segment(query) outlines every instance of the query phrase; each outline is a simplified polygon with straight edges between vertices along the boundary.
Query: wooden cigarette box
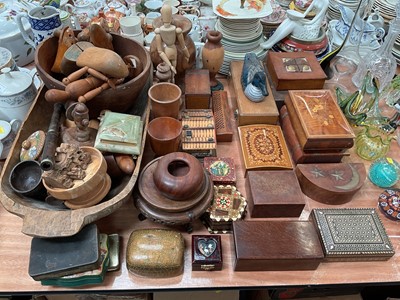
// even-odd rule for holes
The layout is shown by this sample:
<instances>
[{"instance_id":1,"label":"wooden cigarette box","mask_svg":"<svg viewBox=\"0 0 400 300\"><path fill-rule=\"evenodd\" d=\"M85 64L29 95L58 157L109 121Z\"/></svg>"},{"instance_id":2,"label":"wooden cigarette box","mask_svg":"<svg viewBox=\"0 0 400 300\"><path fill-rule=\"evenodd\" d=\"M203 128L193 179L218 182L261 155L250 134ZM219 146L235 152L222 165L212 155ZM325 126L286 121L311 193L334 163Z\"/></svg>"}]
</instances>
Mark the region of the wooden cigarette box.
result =
<instances>
[{"instance_id":1,"label":"wooden cigarette box","mask_svg":"<svg viewBox=\"0 0 400 300\"><path fill-rule=\"evenodd\" d=\"M241 221L233 223L233 230L235 253L235 260L234 271L277 271L300 270L312 270L316 269L324 257L324 255L317 231L312 222L304 221Z\"/></svg>"},{"instance_id":2,"label":"wooden cigarette box","mask_svg":"<svg viewBox=\"0 0 400 300\"><path fill-rule=\"evenodd\" d=\"M246 182L247 197L251 218L291 217L299 217L302 212L305 205L305 200L296 176L293 170L275 170L271 171L248 171Z\"/></svg>"},{"instance_id":3,"label":"wooden cigarette box","mask_svg":"<svg viewBox=\"0 0 400 300\"><path fill-rule=\"evenodd\" d=\"M327 261L359 261L386 260L393 256L395 252L390 240L375 208L334 208L332 209L313 209L310 215L310 219L314 224L318 232Z\"/></svg>"},{"instance_id":4,"label":"wooden cigarette box","mask_svg":"<svg viewBox=\"0 0 400 300\"><path fill-rule=\"evenodd\" d=\"M249 100L244 94L241 83L241 77L243 66L243 61L232 61L230 66L231 70L231 82L233 86L234 93L233 97L235 98L237 106L237 112L238 122L239 126L254 124L277 124L279 114L271 89L268 83L267 87L269 95L262 101L256 103Z\"/></svg>"},{"instance_id":5,"label":"wooden cigarette box","mask_svg":"<svg viewBox=\"0 0 400 300\"><path fill-rule=\"evenodd\" d=\"M226 233L232 231L232 223L245 217L247 204L246 200L236 188L235 186L227 185L214 185L214 197L211 205L202 216L202 220L210 233Z\"/></svg>"},{"instance_id":6,"label":"wooden cigarette box","mask_svg":"<svg viewBox=\"0 0 400 300\"><path fill-rule=\"evenodd\" d=\"M336 100L330 90L291 90L285 100L285 104L287 108L291 122L301 146L304 151L311 150L341 150L353 147L355 136L351 127L337 104Z\"/></svg>"},{"instance_id":7,"label":"wooden cigarette box","mask_svg":"<svg viewBox=\"0 0 400 300\"><path fill-rule=\"evenodd\" d=\"M211 109L186 109L181 112L183 130L182 131L182 151L189 153L198 158L202 158L210 156L216 156L216 138L214 117Z\"/></svg>"},{"instance_id":8,"label":"wooden cigarette box","mask_svg":"<svg viewBox=\"0 0 400 300\"><path fill-rule=\"evenodd\" d=\"M346 203L352 200L355 193L361 188L365 181L366 177L366 171L363 163L325 163L321 164L297 164L295 171L303 193L312 199L316 201L332 205L337 205Z\"/></svg>"},{"instance_id":9,"label":"wooden cigarette box","mask_svg":"<svg viewBox=\"0 0 400 300\"><path fill-rule=\"evenodd\" d=\"M209 71L206 69L195 69L186 71L185 76L185 107L188 109L206 109L210 108L211 91L210 86Z\"/></svg>"},{"instance_id":10,"label":"wooden cigarette box","mask_svg":"<svg viewBox=\"0 0 400 300\"><path fill-rule=\"evenodd\" d=\"M280 110L280 123L283 133L286 142L294 164L319 163L340 163L343 157L349 156L351 154L346 149L340 150L328 151L321 149L320 151L304 152L298 140L290 119L285 104Z\"/></svg>"},{"instance_id":11,"label":"wooden cigarette box","mask_svg":"<svg viewBox=\"0 0 400 300\"><path fill-rule=\"evenodd\" d=\"M293 167L289 152L281 129L279 125L258 124L256 125L239 126L238 129L243 159L246 170L260 169L292 169Z\"/></svg>"},{"instance_id":12,"label":"wooden cigarette box","mask_svg":"<svg viewBox=\"0 0 400 300\"><path fill-rule=\"evenodd\" d=\"M221 184L232 185L236 185L236 178L235 163L233 158L227 157L205 157L203 161L204 168L210 173L212 182L217 185Z\"/></svg>"},{"instance_id":13,"label":"wooden cigarette box","mask_svg":"<svg viewBox=\"0 0 400 300\"><path fill-rule=\"evenodd\" d=\"M305 90L310 89L322 89L327 77L320 65L314 53L305 51L297 52L276 52L268 51L266 61L267 69L276 90L297 90L301 89Z\"/></svg>"},{"instance_id":14,"label":"wooden cigarette box","mask_svg":"<svg viewBox=\"0 0 400 300\"><path fill-rule=\"evenodd\" d=\"M221 242L221 237L218 235L192 235L192 271L214 271L221 270L223 262Z\"/></svg>"}]
</instances>

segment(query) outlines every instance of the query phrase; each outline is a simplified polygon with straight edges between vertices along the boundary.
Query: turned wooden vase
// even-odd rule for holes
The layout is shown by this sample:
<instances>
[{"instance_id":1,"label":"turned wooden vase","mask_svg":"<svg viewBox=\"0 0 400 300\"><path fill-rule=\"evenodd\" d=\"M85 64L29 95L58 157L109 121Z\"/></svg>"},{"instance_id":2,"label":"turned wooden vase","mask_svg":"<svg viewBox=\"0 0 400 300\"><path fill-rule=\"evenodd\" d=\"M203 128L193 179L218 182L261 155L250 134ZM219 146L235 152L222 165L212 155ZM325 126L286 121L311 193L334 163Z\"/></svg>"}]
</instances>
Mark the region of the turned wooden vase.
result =
<instances>
[{"instance_id":1,"label":"turned wooden vase","mask_svg":"<svg viewBox=\"0 0 400 300\"><path fill-rule=\"evenodd\" d=\"M206 38L207 40L203 48L202 52L202 56L203 68L208 69L210 76L210 86L212 87L218 85L218 81L214 78L219 71L223 63L224 57L224 49L222 43L221 45L222 34L221 32L213 30L207 32Z\"/></svg>"},{"instance_id":2,"label":"turned wooden vase","mask_svg":"<svg viewBox=\"0 0 400 300\"><path fill-rule=\"evenodd\" d=\"M184 71L192 68L195 63L195 59L196 49L193 41L188 34L192 28L192 24L190 20L184 16L173 14L172 24L182 29L182 32L184 37L185 45L190 53L189 61L186 61L185 57L177 39L175 43L177 50L177 64L176 69L178 74L184 74ZM151 59L153 63L154 68L156 68L158 64L162 62L157 50L156 39L153 39L150 45L150 53ZM157 17L153 22L153 28L160 28L163 24L161 17Z\"/></svg>"}]
</instances>

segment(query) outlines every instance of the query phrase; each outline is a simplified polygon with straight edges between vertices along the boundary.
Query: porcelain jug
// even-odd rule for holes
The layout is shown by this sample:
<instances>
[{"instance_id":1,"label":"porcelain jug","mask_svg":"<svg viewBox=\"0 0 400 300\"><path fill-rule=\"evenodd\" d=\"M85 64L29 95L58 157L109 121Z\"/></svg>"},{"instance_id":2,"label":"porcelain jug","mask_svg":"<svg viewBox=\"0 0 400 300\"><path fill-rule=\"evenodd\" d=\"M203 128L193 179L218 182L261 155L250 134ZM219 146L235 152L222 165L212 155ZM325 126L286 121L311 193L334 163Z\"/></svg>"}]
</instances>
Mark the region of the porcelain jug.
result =
<instances>
[{"instance_id":1,"label":"porcelain jug","mask_svg":"<svg viewBox=\"0 0 400 300\"><path fill-rule=\"evenodd\" d=\"M26 72L20 71L13 71L9 68L5 68L0 71L4 74L0 74L0 119L10 122L13 119L24 121L32 103L36 96L37 90L32 76Z\"/></svg>"},{"instance_id":2,"label":"porcelain jug","mask_svg":"<svg viewBox=\"0 0 400 300\"><path fill-rule=\"evenodd\" d=\"M52 6L40 6L32 9L27 13L21 13L17 15L16 21L24 39L28 43L33 47L36 48L37 45L45 39L52 36L55 30L62 27L59 10ZM32 29L34 36L33 41L25 30L22 20L24 18L28 19Z\"/></svg>"}]
</instances>

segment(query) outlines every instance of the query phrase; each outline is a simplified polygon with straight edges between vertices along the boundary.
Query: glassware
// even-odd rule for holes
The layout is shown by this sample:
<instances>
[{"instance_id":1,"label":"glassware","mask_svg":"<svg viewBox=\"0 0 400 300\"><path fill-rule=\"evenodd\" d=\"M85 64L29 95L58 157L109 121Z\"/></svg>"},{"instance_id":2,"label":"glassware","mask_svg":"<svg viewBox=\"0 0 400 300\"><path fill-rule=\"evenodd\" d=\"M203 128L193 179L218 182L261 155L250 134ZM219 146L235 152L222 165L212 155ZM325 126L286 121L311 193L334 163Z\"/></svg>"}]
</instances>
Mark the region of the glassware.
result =
<instances>
[{"instance_id":1,"label":"glassware","mask_svg":"<svg viewBox=\"0 0 400 300\"><path fill-rule=\"evenodd\" d=\"M389 107L392 107L399 101L400 97L400 76L396 75L392 80L388 86L384 89L380 96L380 99L384 100Z\"/></svg>"},{"instance_id":2,"label":"glassware","mask_svg":"<svg viewBox=\"0 0 400 300\"><path fill-rule=\"evenodd\" d=\"M356 151L358 155L362 158L366 160L375 160L382 157L386 155L390 149L391 141L396 138L393 134L393 132L384 131L381 127L366 125L365 124L363 130L357 134L355 143L356 145Z\"/></svg>"},{"instance_id":3,"label":"glassware","mask_svg":"<svg viewBox=\"0 0 400 300\"><path fill-rule=\"evenodd\" d=\"M400 164L391 158L387 157L383 157L376 160L372 163L370 167L368 176L372 183L382 188L387 188L391 187L397 183L400 178Z\"/></svg>"},{"instance_id":4,"label":"glassware","mask_svg":"<svg viewBox=\"0 0 400 300\"><path fill-rule=\"evenodd\" d=\"M382 45L377 51L373 52L371 56L369 56L367 62L359 64L355 73L352 78L353 84L359 87L362 83L364 77L368 70L371 72L373 77L376 78L379 86L379 91L382 92L385 88L391 81L396 72L397 64L396 60L392 53L393 46L400 31L400 0L396 6L396 18L391 21L390 24L389 31Z\"/></svg>"}]
</instances>

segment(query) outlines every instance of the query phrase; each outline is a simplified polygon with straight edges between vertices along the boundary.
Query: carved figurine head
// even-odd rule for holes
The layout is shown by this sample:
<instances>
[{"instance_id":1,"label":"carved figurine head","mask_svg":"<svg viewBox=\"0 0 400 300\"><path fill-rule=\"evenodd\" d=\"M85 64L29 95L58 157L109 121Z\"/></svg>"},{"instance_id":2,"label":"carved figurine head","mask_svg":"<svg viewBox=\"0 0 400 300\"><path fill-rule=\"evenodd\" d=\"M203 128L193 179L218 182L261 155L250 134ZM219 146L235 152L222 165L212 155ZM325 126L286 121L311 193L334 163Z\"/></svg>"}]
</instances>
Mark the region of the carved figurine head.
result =
<instances>
[{"instance_id":1,"label":"carved figurine head","mask_svg":"<svg viewBox=\"0 0 400 300\"><path fill-rule=\"evenodd\" d=\"M172 9L170 5L168 4L164 4L160 11L161 13L161 17L164 24L171 24L172 20Z\"/></svg>"}]
</instances>

